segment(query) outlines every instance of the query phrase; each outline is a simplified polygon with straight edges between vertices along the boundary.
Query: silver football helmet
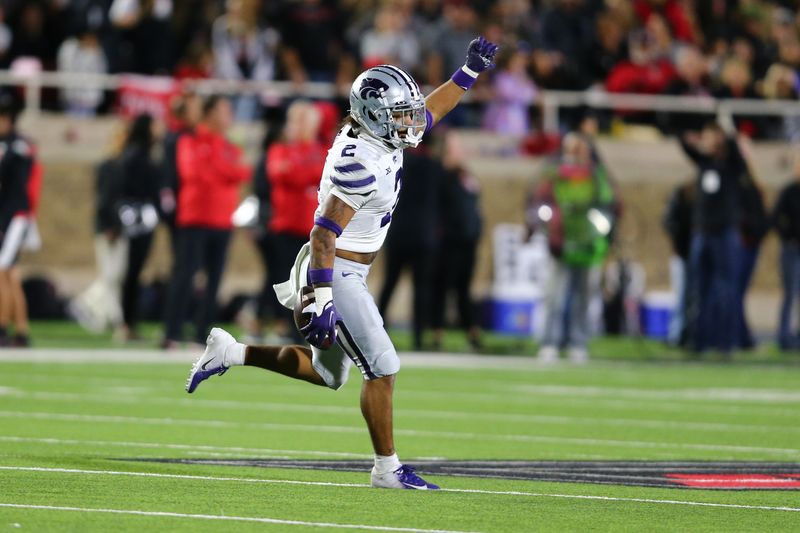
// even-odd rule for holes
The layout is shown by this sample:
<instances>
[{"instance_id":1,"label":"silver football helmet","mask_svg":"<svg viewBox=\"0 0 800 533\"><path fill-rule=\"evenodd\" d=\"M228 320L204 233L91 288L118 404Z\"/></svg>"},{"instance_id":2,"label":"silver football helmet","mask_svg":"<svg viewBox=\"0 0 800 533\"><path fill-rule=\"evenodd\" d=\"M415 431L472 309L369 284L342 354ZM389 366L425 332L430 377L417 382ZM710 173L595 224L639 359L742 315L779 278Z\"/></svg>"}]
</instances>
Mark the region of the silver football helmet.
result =
<instances>
[{"instance_id":1,"label":"silver football helmet","mask_svg":"<svg viewBox=\"0 0 800 533\"><path fill-rule=\"evenodd\" d=\"M365 133L398 148L417 146L422 139L426 126L425 100L418 85L410 75L400 68L389 65L380 65L362 72L353 83L350 94L350 113L352 117Z\"/></svg>"}]
</instances>

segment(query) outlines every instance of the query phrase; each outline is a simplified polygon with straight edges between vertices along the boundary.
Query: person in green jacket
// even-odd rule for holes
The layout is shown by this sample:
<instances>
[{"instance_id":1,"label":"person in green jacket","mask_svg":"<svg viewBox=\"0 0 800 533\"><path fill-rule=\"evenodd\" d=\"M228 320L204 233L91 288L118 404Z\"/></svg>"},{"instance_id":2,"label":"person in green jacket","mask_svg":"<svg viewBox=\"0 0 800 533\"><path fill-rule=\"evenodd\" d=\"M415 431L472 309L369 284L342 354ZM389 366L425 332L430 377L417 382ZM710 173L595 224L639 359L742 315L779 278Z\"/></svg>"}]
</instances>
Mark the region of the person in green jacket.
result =
<instances>
[{"instance_id":1,"label":"person in green jacket","mask_svg":"<svg viewBox=\"0 0 800 533\"><path fill-rule=\"evenodd\" d=\"M529 201L526 217L530 232L541 230L546 232L552 260L552 271L545 302L546 316L541 347L537 356L543 363L558 360L560 348L565 347L572 362L582 363L588 360L587 343L590 335L589 318L590 304L600 292L601 268L609 250L612 232L618 212L618 204L612 183L602 163L593 159L590 141L579 133L569 133L563 138L561 155L552 163L547 165Z\"/></svg>"}]
</instances>

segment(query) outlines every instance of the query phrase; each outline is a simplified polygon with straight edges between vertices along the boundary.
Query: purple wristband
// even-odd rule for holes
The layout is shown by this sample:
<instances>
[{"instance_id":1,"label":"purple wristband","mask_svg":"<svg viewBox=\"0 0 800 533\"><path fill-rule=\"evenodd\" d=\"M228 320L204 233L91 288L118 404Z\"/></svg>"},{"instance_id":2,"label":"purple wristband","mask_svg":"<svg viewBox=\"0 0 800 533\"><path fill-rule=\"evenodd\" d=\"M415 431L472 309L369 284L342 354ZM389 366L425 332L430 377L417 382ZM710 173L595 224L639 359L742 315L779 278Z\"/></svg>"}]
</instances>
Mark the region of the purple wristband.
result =
<instances>
[{"instance_id":1,"label":"purple wristband","mask_svg":"<svg viewBox=\"0 0 800 533\"><path fill-rule=\"evenodd\" d=\"M308 280L312 285L318 283L331 283L333 280L333 269L327 268L320 269L308 269Z\"/></svg>"},{"instance_id":2,"label":"purple wristband","mask_svg":"<svg viewBox=\"0 0 800 533\"><path fill-rule=\"evenodd\" d=\"M473 77L468 74L460 68L452 75L451 79L455 84L466 91L466 90L470 89L475 82L477 78Z\"/></svg>"},{"instance_id":3,"label":"purple wristband","mask_svg":"<svg viewBox=\"0 0 800 533\"><path fill-rule=\"evenodd\" d=\"M328 230L334 233L337 237L341 236L343 231L341 227L333 221L321 216L317 216L314 221L315 225L319 226Z\"/></svg>"}]
</instances>

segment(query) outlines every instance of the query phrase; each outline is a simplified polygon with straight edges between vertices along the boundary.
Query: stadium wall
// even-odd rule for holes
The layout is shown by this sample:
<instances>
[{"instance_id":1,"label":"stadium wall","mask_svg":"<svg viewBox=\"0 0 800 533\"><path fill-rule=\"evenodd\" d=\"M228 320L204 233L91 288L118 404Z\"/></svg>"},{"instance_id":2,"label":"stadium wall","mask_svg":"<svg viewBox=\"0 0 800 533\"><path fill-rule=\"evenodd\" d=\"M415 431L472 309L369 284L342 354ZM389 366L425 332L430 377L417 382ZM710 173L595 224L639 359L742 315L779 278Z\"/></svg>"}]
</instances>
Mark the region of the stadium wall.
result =
<instances>
[{"instance_id":1,"label":"stadium wall","mask_svg":"<svg viewBox=\"0 0 800 533\"><path fill-rule=\"evenodd\" d=\"M109 152L121 124L116 118L74 119L58 114L23 119L21 129L37 141L45 168L45 175L39 219L44 245L42 252L28 255L22 260L27 273L43 273L53 278L63 294L74 294L86 286L94 276L94 255L92 239L94 168ZM666 200L674 187L694 175L694 170L674 140L647 137L643 139L600 139L598 146L618 184L624 203L624 213L617 246L618 252L642 263L647 274L648 289L669 287L669 246L660 225ZM544 159L513 156L514 140L474 131L459 132L467 157L466 165L482 183L482 203L485 225L474 289L478 295L487 290L492 279L491 229L496 223L521 222L526 191L542 165ZM245 231L238 231L234 239L228 267L222 288L223 294L255 289L261 282L261 265ZM764 184L770 206L790 172L788 147L781 143L761 143L754 146L754 156L759 177ZM779 287L777 238L770 236L765 243L757 270L752 301L764 301L765 324L774 325L772 308ZM167 278L170 262L167 233L159 230L155 247L144 273L144 279ZM258 126L239 126L234 135L236 141L244 146L251 160L255 160L262 132ZM401 287L392 307L393 316L406 317L410 301L407 288ZM382 263L379 257L371 273L371 286L377 291L382 283Z\"/></svg>"}]
</instances>

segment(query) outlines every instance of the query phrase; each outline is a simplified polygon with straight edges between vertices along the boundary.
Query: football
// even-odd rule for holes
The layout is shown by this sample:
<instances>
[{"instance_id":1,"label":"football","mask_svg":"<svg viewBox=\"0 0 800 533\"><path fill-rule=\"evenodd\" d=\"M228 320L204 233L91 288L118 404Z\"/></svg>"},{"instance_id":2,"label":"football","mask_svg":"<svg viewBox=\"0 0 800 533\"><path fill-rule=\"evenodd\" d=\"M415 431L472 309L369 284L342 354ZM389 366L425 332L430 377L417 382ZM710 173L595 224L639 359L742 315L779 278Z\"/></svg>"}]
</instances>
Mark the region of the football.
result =
<instances>
[{"instance_id":1,"label":"football","mask_svg":"<svg viewBox=\"0 0 800 533\"><path fill-rule=\"evenodd\" d=\"M300 292L300 297L298 298L294 308L294 319L295 325L299 331L308 324L311 319L315 304L315 298L313 286L303 286ZM333 344L331 339L326 339L325 343L320 348L326 351Z\"/></svg>"},{"instance_id":2,"label":"football","mask_svg":"<svg viewBox=\"0 0 800 533\"><path fill-rule=\"evenodd\" d=\"M300 330L308 324L312 316L315 303L315 298L313 286L307 285L300 290L300 294L296 302L294 309L294 321L298 330Z\"/></svg>"}]
</instances>

